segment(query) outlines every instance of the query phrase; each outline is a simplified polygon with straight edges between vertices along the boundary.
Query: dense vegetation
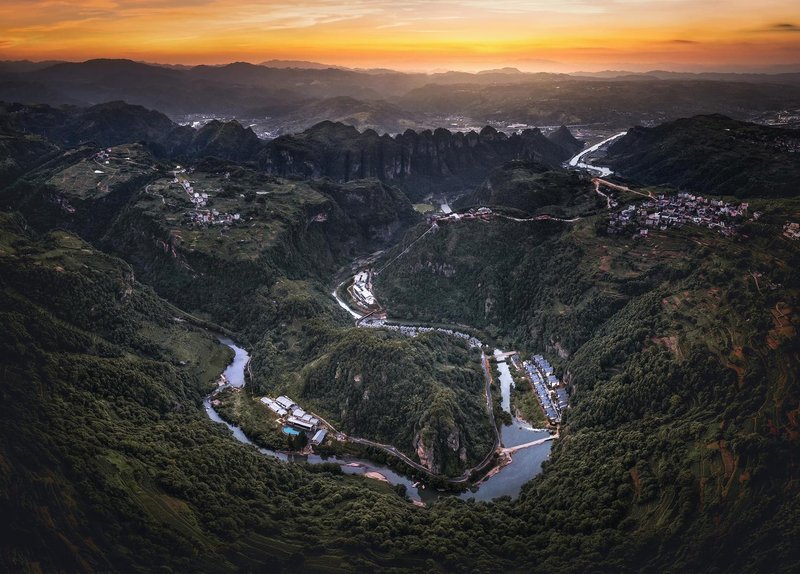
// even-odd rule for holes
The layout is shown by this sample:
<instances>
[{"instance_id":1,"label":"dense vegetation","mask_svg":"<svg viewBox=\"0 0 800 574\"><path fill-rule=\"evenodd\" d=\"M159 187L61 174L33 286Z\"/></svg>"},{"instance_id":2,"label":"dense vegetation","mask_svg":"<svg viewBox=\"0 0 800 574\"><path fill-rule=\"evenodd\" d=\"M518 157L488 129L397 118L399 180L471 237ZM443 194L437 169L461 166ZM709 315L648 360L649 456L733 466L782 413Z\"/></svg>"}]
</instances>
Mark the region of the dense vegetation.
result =
<instances>
[{"instance_id":1,"label":"dense vegetation","mask_svg":"<svg viewBox=\"0 0 800 574\"><path fill-rule=\"evenodd\" d=\"M187 194L142 145L111 147L110 159L99 162L88 148L46 165L6 192L7 201L15 203L41 230L61 224L128 258L135 266L139 277L153 285L160 295L201 317L210 318L236 333L254 350L252 394L278 394L286 392L328 416L350 434L394 445L438 473L457 475L487 454L494 436L486 418L478 360L452 342L437 340L422 347L400 339L380 347L384 352L365 352L381 333L355 333L343 339L339 328L345 323L324 289L340 264L369 247L382 246L417 218L404 194L375 180L360 180L342 184L326 180L307 182L283 180L220 160L206 159L187 174L197 192L210 192L209 206L221 213L239 213L240 222L214 227L191 221L184 214L193 207ZM364 373L372 399L356 407L356 399L327 379L340 363ZM275 436L259 431L261 445L274 446ZM401 401L403 417L396 417ZM98 192L98 182L109 190ZM73 210L60 208L65 201Z\"/></svg>"},{"instance_id":2,"label":"dense vegetation","mask_svg":"<svg viewBox=\"0 0 800 574\"><path fill-rule=\"evenodd\" d=\"M0 193L5 212L0 217L0 409L0 514L5 517L0 562L9 571L198 571L455 571L460 572L713 571L793 572L800 568L798 462L800 249L779 232L800 210L797 200L752 201L765 215L732 238L692 226L653 234L646 240L605 236L602 213L569 224L557 222L474 221L440 225L379 276L378 295L394 316L470 324L508 348L545 352L571 387L571 406L543 473L526 485L518 499L485 504L445 498L429 508L415 508L385 484L343 475L332 467L280 464L237 442L205 416L200 404L230 355L207 331L213 320L246 344L254 360L249 393L292 392L352 430L413 450L417 434L430 441L444 472L464 463L447 442L456 433L469 462L485 452L487 434L475 353L439 334L410 339L356 329L330 300L331 276L346 259L389 244L394 231L415 239L423 231L402 192L373 180L343 184L280 179L223 161L205 160L188 177L210 194L214 209L246 216L243 226L197 226L183 218L188 199L144 146L123 146L100 179L92 159L96 147L78 148L51 159ZM245 390L239 410L256 404Z\"/></svg>"},{"instance_id":3,"label":"dense vegetation","mask_svg":"<svg viewBox=\"0 0 800 574\"><path fill-rule=\"evenodd\" d=\"M709 562L731 560L746 547L748 567L756 570L797 558L785 531L798 510L798 491L785 482L796 475L798 380L800 349L797 338L800 253L796 245L781 238L781 214L796 212L796 202L759 205L768 211L767 221L749 224L736 240L693 227L655 234L645 241L599 236L592 218L569 227L552 223L472 222L444 226L418 243L378 280L378 293L391 312L431 321L461 319L483 327L510 346L549 353L575 394L566 418L565 437L555 445L545 473L523 497L520 507L537 506L533 493L548 493L558 525L572 531L596 528L577 518L591 512L600 523L637 534L660 531L666 539L659 552L686 551L681 565L691 569L706 568ZM722 553L702 556L722 531L727 531ZM758 551L759 544L772 537L778 555ZM591 479L574 476L577 468L592 468ZM619 503L631 496L632 506Z\"/></svg>"},{"instance_id":4,"label":"dense vegetation","mask_svg":"<svg viewBox=\"0 0 800 574\"><path fill-rule=\"evenodd\" d=\"M392 444L437 474L459 475L465 467L476 466L493 447L495 434L489 423L484 396L484 381L477 350L470 350L462 341L439 334L428 334L414 339L377 331L353 329L341 338L327 353L314 361L304 373L303 396L325 406L348 433Z\"/></svg>"},{"instance_id":5,"label":"dense vegetation","mask_svg":"<svg viewBox=\"0 0 800 574\"><path fill-rule=\"evenodd\" d=\"M605 202L594 192L593 186L588 178L577 173L551 169L544 165L530 161L513 161L494 171L476 191L460 199L456 207L484 206L513 208L529 215L548 214L556 217L570 218L605 206Z\"/></svg>"},{"instance_id":6,"label":"dense vegetation","mask_svg":"<svg viewBox=\"0 0 800 574\"><path fill-rule=\"evenodd\" d=\"M318 178L327 177L341 183L359 179L371 178L401 186L409 197L416 200L432 193L458 191L478 185L491 170L512 159L531 159L555 168L581 147L565 127L547 138L537 129L527 129L518 134L507 135L487 126L478 132L451 132L445 129L414 131L410 129L394 136L369 130L361 132L349 125L324 120L300 133L282 136L271 141L259 140L251 128L244 129L237 121L224 122L213 120L196 129L175 123L162 113L119 101L95 105L87 108L13 104L0 104L0 132L23 136L38 135L62 146L98 145L103 147L142 142L155 157L183 162L211 157L256 164L264 171L282 177Z\"/></svg>"}]
</instances>

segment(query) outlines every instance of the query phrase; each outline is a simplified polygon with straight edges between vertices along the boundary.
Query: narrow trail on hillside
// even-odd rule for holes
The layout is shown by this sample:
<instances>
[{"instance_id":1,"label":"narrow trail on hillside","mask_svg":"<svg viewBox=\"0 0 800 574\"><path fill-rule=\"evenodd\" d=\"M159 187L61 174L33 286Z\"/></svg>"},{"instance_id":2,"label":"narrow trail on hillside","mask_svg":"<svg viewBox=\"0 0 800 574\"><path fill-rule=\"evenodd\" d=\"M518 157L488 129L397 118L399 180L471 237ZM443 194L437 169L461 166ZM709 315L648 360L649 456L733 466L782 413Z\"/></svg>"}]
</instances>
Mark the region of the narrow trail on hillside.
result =
<instances>
[{"instance_id":1,"label":"narrow trail on hillside","mask_svg":"<svg viewBox=\"0 0 800 574\"><path fill-rule=\"evenodd\" d=\"M436 229L436 226L431 226L421 235L407 246L403 251L388 262L382 267L378 270L374 272L373 276L378 276L383 271L393 263L407 253L413 246L427 235Z\"/></svg>"}]
</instances>

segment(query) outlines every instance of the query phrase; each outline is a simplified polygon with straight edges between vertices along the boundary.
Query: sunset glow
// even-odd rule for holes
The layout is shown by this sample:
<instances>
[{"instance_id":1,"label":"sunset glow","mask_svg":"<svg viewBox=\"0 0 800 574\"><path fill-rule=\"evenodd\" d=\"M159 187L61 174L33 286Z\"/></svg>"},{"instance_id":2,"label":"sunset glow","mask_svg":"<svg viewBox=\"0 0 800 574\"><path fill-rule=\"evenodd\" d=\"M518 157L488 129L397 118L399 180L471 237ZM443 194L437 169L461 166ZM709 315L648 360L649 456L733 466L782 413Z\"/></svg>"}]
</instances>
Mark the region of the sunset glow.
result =
<instances>
[{"instance_id":1,"label":"sunset glow","mask_svg":"<svg viewBox=\"0 0 800 574\"><path fill-rule=\"evenodd\" d=\"M0 59L79 60L100 57L121 57L154 62L193 64L277 59L310 60L353 67L385 67L407 70L460 69L473 70L512 65L524 70L567 71L614 68L637 69L667 68L691 70L714 69L742 70L800 62L800 16L796 0L765 0L755 4L741 0L698 2L694 0L472 0L438 2L371 0L309 0L260 2L227 0L31 0L11 0L0 3Z\"/></svg>"}]
</instances>

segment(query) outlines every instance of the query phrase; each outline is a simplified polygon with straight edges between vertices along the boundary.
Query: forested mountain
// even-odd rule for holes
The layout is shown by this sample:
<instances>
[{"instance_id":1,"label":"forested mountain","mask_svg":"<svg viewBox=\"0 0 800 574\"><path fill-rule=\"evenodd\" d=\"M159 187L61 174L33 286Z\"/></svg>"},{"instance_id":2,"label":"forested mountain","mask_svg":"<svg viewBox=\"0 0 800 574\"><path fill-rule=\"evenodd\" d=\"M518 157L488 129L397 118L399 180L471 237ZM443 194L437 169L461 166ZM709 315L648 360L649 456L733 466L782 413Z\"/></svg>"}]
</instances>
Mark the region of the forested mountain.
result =
<instances>
[{"instance_id":1,"label":"forested mountain","mask_svg":"<svg viewBox=\"0 0 800 574\"><path fill-rule=\"evenodd\" d=\"M7 133L27 133L42 136L59 145L70 147L88 144L105 147L128 143L144 142L152 152L160 157L199 157L212 156L241 161L255 158L258 151L263 144L250 129L245 129L237 121L223 122L213 121L196 130L186 126L179 126L160 112L116 101L96 105L88 108L72 107L57 108L44 105L3 104L0 113Z\"/></svg>"},{"instance_id":2,"label":"forested mountain","mask_svg":"<svg viewBox=\"0 0 800 574\"><path fill-rule=\"evenodd\" d=\"M417 321L460 322L482 327L500 340L504 348L523 344L549 354L574 393L563 433L541 480L535 481L519 501L520 512L531 511L545 498L554 506L552 527L576 532L594 528L579 518L584 513L613 528L637 547L638 568L706 571L713 565L722 569L784 569L798 560L798 551L789 540L800 505L800 491L788 485L798 473L796 411L800 394L797 302L800 291L800 254L797 245L780 237L784 213L797 213L797 201L769 208L768 214L741 230L743 239L733 240L706 229L686 227L676 231L652 233L647 241L603 234L602 215L568 224L550 221L475 220L444 224L416 244L379 277L376 293L393 314Z\"/></svg>"},{"instance_id":3,"label":"forested mountain","mask_svg":"<svg viewBox=\"0 0 800 574\"><path fill-rule=\"evenodd\" d=\"M605 206L605 202L594 192L594 188L589 178L576 172L569 172L530 161L512 161L495 171L471 194L459 199L457 205L466 207L479 206L492 206L512 208L528 215L548 214L557 217L572 217Z\"/></svg>"},{"instance_id":4,"label":"forested mountain","mask_svg":"<svg viewBox=\"0 0 800 574\"><path fill-rule=\"evenodd\" d=\"M111 103L91 108L6 107L0 118L7 158L0 186L0 410L0 514L5 518L0 563L5 571L165 571L385 572L795 571L800 567L798 461L800 249L782 230L800 211L795 197L750 200L760 219L747 218L734 236L697 226L653 230L646 239L606 234L608 213L589 179L557 166L577 144L562 130L555 142L536 130L510 137L490 129L463 135L440 130L388 137L331 123L265 145L239 124L210 124L206 131L177 126L158 112ZM414 507L399 488L342 473L340 465L288 463L266 457L208 419L202 405L231 355L214 337L223 331L249 350L252 375L242 392L227 391L220 411L268 446L287 437L259 434L259 396L287 393L347 433L392 444L425 467L454 477L483 457L493 444L478 353L454 337L433 333L411 337L378 329L358 329L330 295L352 260L370 255L385 269L376 279L377 296L393 317L476 328L485 342L524 353L545 352L571 390L570 404L543 471L524 486L518 498L485 503L444 496L427 508ZM570 221L493 218L451 221L432 227L414 212L403 188L417 172L422 182L470 185L472 203L493 206L496 214L553 215ZM407 180L381 170L391 156L413 168ZM208 79L245 70L201 69ZM618 197L623 204L646 201L632 194Z\"/></svg>"},{"instance_id":5,"label":"forested mountain","mask_svg":"<svg viewBox=\"0 0 800 574\"><path fill-rule=\"evenodd\" d=\"M720 114L683 119L650 128L637 127L630 130L626 136L615 142L608 150L609 160L612 166L626 176L643 183L670 186L691 191L744 198L753 197L792 197L797 195L800 175L800 130L769 127L733 120Z\"/></svg>"}]
</instances>

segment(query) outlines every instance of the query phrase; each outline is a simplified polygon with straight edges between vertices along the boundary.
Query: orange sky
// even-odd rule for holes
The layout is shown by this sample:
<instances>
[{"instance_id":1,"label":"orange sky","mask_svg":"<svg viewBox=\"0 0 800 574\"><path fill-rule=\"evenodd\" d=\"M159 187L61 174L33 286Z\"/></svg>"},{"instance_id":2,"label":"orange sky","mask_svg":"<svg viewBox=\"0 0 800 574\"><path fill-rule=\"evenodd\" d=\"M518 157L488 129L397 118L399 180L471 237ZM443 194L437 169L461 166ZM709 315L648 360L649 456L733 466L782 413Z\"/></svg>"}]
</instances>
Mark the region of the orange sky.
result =
<instances>
[{"instance_id":1,"label":"orange sky","mask_svg":"<svg viewBox=\"0 0 800 574\"><path fill-rule=\"evenodd\" d=\"M52 59L81 60L99 57L120 57L163 63L216 63L278 59L302 59L356 67L386 67L408 70L454 69L475 70L509 65L525 70L563 71L617 69L746 69L777 64L800 64L800 11L797 0L703 0L469 0L436 2L375 0L263 0L1 0L0 5L0 59Z\"/></svg>"}]
</instances>

